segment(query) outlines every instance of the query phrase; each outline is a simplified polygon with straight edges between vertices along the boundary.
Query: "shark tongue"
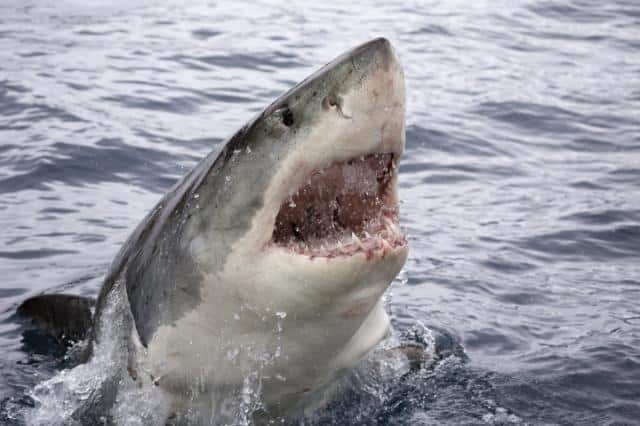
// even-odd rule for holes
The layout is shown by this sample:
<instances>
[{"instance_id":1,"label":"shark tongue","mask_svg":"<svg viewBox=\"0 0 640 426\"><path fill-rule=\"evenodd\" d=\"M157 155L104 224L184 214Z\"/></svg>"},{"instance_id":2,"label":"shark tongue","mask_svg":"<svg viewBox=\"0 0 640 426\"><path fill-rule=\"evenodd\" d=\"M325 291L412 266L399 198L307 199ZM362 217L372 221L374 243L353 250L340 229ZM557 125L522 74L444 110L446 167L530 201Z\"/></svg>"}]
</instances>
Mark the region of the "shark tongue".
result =
<instances>
[{"instance_id":1,"label":"shark tongue","mask_svg":"<svg viewBox=\"0 0 640 426\"><path fill-rule=\"evenodd\" d=\"M366 249L365 241L376 239L371 235L387 240L389 235L400 235L389 224L397 223L397 207L393 196L392 180L395 170L393 154L369 154L352 160L337 162L325 168L313 172L304 186L282 203L276 219L272 240L275 244L291 248L297 251L317 255L325 255L337 250L341 254L347 254L342 248L353 245L357 249Z\"/></svg>"}]
</instances>

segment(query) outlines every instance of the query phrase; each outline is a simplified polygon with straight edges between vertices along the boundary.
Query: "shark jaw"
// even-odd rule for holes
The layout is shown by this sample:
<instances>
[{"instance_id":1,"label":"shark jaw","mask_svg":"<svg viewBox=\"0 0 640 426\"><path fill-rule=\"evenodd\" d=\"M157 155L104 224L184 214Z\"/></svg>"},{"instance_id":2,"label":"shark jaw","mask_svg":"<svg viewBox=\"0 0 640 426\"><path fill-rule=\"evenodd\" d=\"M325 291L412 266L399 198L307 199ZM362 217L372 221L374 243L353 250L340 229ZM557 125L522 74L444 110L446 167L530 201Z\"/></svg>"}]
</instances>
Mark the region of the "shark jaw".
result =
<instances>
[{"instance_id":1,"label":"shark jaw","mask_svg":"<svg viewBox=\"0 0 640 426\"><path fill-rule=\"evenodd\" d=\"M399 227L399 214L396 185L397 179L397 157L392 153L377 153L334 163L325 168L314 170L303 185L283 202L277 215L272 237L267 249L284 249L296 254L327 259L364 254L368 260L384 256L393 251L406 248L407 242Z\"/></svg>"}]
</instances>

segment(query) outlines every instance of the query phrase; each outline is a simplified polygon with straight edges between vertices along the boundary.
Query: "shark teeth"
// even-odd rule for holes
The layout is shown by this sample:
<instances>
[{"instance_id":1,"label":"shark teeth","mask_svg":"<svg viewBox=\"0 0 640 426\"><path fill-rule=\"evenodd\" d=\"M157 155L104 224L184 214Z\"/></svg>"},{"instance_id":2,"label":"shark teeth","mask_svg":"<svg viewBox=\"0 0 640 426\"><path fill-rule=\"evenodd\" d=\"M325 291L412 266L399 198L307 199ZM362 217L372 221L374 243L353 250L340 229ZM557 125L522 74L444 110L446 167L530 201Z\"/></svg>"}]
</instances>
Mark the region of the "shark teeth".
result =
<instances>
[{"instance_id":1,"label":"shark teeth","mask_svg":"<svg viewBox=\"0 0 640 426\"><path fill-rule=\"evenodd\" d=\"M365 249L365 247L362 242L355 233L352 232L351 235L352 240L353 240L358 247L363 250Z\"/></svg>"},{"instance_id":2,"label":"shark teeth","mask_svg":"<svg viewBox=\"0 0 640 426\"><path fill-rule=\"evenodd\" d=\"M389 218L388 217L384 217L383 221L387 230L391 232L393 234L401 234L401 232L397 224Z\"/></svg>"},{"instance_id":3,"label":"shark teeth","mask_svg":"<svg viewBox=\"0 0 640 426\"><path fill-rule=\"evenodd\" d=\"M331 240L326 239L306 241L292 240L286 246L289 252L306 255L312 258L328 258L347 257L362 253L369 259L388 253L407 244L406 240L397 223L397 216L384 216L380 220L370 223L365 230L358 232L351 231L347 234Z\"/></svg>"}]
</instances>

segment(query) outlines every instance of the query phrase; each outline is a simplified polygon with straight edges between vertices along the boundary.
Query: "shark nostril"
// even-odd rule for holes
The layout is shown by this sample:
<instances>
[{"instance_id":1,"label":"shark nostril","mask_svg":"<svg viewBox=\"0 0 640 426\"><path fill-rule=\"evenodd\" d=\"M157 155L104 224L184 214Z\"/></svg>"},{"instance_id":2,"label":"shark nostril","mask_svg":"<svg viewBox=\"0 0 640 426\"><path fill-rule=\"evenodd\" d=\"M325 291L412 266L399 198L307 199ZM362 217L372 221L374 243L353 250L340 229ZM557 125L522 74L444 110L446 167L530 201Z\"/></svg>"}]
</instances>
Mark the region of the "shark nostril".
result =
<instances>
[{"instance_id":1,"label":"shark nostril","mask_svg":"<svg viewBox=\"0 0 640 426\"><path fill-rule=\"evenodd\" d=\"M340 106L337 98L336 97L332 95L327 95L323 100L323 107L326 109L333 109Z\"/></svg>"}]
</instances>

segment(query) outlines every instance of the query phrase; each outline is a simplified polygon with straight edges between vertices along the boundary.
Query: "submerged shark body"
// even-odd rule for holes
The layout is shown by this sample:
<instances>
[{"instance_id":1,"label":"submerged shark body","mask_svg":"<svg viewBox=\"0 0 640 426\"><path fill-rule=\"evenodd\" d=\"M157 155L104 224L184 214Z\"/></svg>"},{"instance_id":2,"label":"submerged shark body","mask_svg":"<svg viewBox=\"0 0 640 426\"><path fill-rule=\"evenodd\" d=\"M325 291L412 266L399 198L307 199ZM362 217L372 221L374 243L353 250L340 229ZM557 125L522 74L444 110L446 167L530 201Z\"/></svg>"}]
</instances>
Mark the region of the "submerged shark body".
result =
<instances>
[{"instance_id":1,"label":"submerged shark body","mask_svg":"<svg viewBox=\"0 0 640 426\"><path fill-rule=\"evenodd\" d=\"M77 420L89 415L98 420L115 402L122 378L159 390L167 398L169 422L217 423L224 408L219 395L240 395L248 380L256 381L261 400L253 409L253 419L278 419L303 414L322 403L340 374L352 367L388 333L388 320L380 298L402 267L407 255L407 244L398 227L396 169L404 147L404 83L402 69L387 39L375 39L342 55L280 97L230 139L219 154L210 154L171 190L136 229L113 262L97 302L90 337L90 356L94 358L106 350L112 351L118 373L103 382L84 405L70 415ZM115 351L100 345L115 338Z\"/></svg>"}]
</instances>

